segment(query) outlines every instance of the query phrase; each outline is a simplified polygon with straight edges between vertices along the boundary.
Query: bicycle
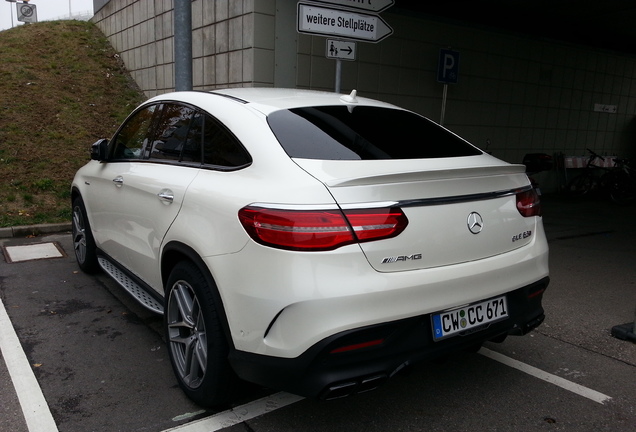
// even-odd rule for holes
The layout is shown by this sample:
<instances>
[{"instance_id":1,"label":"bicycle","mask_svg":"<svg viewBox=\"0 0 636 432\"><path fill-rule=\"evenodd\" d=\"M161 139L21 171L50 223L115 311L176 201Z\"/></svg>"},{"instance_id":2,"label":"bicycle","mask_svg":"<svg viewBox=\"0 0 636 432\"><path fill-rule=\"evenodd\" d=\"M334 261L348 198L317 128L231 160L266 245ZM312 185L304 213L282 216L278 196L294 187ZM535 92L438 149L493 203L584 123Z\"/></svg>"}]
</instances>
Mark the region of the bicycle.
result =
<instances>
[{"instance_id":1,"label":"bicycle","mask_svg":"<svg viewBox=\"0 0 636 432\"><path fill-rule=\"evenodd\" d=\"M579 197L598 191L606 193L612 201L618 204L628 204L636 200L636 173L627 159L618 158L614 158L614 167L608 168L593 163L598 159L604 162L605 158L599 155L590 149L587 149L590 154L583 173L573 178L566 186L566 192L575 197ZM598 169L605 170L604 174L600 176L597 173Z\"/></svg>"},{"instance_id":2,"label":"bicycle","mask_svg":"<svg viewBox=\"0 0 636 432\"><path fill-rule=\"evenodd\" d=\"M636 198L636 174L628 159L620 158L615 158L614 161L615 166L601 178L601 182L603 189L607 190L612 201L622 205L632 203Z\"/></svg>"},{"instance_id":3,"label":"bicycle","mask_svg":"<svg viewBox=\"0 0 636 432\"><path fill-rule=\"evenodd\" d=\"M598 159L605 162L604 158L588 148L589 156L585 167L582 173L570 180L565 187L565 191L570 195L576 197L581 197L589 193L598 189L600 182L600 177L595 173L596 169L604 167L594 164L595 160Z\"/></svg>"}]
</instances>

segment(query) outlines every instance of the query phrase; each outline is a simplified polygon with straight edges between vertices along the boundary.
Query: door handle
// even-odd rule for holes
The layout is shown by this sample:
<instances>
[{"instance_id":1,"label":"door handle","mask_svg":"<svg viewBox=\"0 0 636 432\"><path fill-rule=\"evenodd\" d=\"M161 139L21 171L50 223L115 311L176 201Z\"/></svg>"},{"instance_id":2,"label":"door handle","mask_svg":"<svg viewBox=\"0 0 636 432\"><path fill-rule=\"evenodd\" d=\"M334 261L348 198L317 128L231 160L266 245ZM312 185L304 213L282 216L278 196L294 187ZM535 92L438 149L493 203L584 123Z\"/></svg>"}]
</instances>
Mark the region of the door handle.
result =
<instances>
[{"instance_id":1,"label":"door handle","mask_svg":"<svg viewBox=\"0 0 636 432\"><path fill-rule=\"evenodd\" d=\"M171 204L174 200L174 196L173 192L169 189L162 189L157 195L160 200L161 201L167 204Z\"/></svg>"}]
</instances>

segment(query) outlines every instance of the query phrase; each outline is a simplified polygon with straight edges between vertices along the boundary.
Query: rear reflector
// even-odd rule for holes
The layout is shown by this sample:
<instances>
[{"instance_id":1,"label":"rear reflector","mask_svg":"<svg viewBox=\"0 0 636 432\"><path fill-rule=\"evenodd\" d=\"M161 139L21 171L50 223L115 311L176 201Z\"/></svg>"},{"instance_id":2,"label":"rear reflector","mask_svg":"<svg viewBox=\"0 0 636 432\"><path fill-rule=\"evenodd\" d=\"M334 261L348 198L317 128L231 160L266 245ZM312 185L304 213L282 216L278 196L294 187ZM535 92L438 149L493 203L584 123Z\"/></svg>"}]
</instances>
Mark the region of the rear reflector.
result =
<instances>
[{"instance_id":1,"label":"rear reflector","mask_svg":"<svg viewBox=\"0 0 636 432\"><path fill-rule=\"evenodd\" d=\"M261 244L282 249L304 251L320 251L333 250L348 244L359 242L383 239L396 236L404 230L409 222L400 208L366 209L362 210L358 209L343 212L337 209L329 210L297 210L281 209L252 206L247 206L240 210L238 214L240 222L252 239Z\"/></svg>"},{"instance_id":2,"label":"rear reflector","mask_svg":"<svg viewBox=\"0 0 636 432\"><path fill-rule=\"evenodd\" d=\"M366 342L355 344L344 346L334 349L330 353L332 354L352 351L360 349L379 345L383 343L385 339L379 339Z\"/></svg>"},{"instance_id":3,"label":"rear reflector","mask_svg":"<svg viewBox=\"0 0 636 432\"><path fill-rule=\"evenodd\" d=\"M535 189L531 187L531 189L516 194L516 200L517 208L520 214L525 217L542 216L542 210L539 196Z\"/></svg>"},{"instance_id":4,"label":"rear reflector","mask_svg":"<svg viewBox=\"0 0 636 432\"><path fill-rule=\"evenodd\" d=\"M527 295L528 299L532 299L533 298L541 295L545 292L546 288L542 288L530 293Z\"/></svg>"}]
</instances>

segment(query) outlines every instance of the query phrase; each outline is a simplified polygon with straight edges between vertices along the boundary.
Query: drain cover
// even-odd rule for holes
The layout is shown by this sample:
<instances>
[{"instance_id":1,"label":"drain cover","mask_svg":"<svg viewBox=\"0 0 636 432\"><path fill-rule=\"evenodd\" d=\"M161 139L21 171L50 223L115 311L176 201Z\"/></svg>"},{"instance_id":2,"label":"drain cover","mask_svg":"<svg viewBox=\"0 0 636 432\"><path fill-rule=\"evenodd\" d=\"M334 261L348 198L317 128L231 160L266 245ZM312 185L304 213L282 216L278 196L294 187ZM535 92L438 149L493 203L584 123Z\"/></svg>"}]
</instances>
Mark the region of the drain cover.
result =
<instances>
[{"instance_id":1,"label":"drain cover","mask_svg":"<svg viewBox=\"0 0 636 432\"><path fill-rule=\"evenodd\" d=\"M4 246L2 247L6 261L12 263L33 260L47 259L65 257L66 255L60 245L56 242L50 242L46 243L16 246Z\"/></svg>"}]
</instances>

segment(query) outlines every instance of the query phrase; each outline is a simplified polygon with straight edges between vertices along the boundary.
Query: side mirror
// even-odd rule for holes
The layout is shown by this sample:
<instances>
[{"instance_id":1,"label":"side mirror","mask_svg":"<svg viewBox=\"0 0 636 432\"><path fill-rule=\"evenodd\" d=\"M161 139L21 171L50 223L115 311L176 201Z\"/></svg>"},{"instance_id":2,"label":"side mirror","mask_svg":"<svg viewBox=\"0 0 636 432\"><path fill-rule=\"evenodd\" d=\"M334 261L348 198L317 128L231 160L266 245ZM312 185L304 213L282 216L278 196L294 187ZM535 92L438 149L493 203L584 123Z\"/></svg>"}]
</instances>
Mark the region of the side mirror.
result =
<instances>
[{"instance_id":1,"label":"side mirror","mask_svg":"<svg viewBox=\"0 0 636 432\"><path fill-rule=\"evenodd\" d=\"M108 139L101 139L92 144L91 149L90 155L92 160L102 161L106 159L107 155L108 143Z\"/></svg>"}]
</instances>

